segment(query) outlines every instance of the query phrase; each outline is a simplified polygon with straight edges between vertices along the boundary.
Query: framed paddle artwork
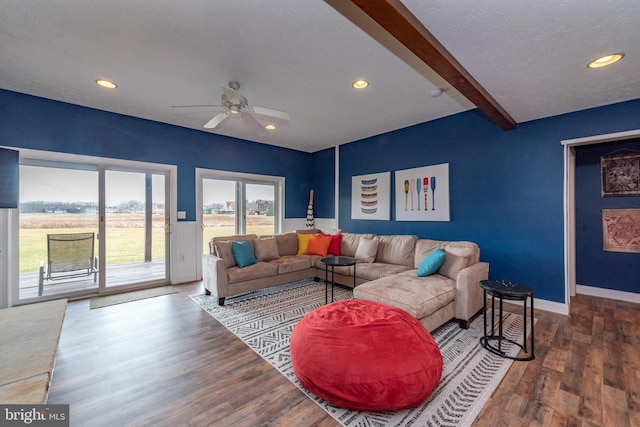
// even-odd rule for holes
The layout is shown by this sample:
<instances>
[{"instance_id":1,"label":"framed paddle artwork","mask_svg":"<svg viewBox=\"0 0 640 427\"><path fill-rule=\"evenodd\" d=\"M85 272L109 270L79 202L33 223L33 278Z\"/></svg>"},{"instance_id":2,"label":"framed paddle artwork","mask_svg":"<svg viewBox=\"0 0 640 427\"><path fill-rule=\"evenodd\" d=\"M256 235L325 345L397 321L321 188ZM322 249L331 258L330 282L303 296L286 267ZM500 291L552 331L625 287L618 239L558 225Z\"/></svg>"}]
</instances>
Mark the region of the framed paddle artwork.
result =
<instances>
[{"instance_id":1,"label":"framed paddle artwork","mask_svg":"<svg viewBox=\"0 0 640 427\"><path fill-rule=\"evenodd\" d=\"M396 221L450 221L449 194L449 163L395 171L395 217Z\"/></svg>"}]
</instances>

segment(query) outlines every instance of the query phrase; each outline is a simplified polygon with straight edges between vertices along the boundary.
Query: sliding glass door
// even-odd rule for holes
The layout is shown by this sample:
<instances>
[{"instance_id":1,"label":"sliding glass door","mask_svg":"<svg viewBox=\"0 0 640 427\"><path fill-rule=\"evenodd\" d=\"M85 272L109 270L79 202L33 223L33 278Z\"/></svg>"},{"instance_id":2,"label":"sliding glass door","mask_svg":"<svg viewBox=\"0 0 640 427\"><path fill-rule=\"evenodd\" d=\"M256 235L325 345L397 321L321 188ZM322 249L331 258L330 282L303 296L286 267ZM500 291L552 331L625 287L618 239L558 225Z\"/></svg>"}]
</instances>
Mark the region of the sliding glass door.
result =
<instances>
[{"instance_id":1,"label":"sliding glass door","mask_svg":"<svg viewBox=\"0 0 640 427\"><path fill-rule=\"evenodd\" d=\"M275 200L276 186L273 184L251 183L244 183L245 231L246 234L268 235L275 234L276 230L275 225Z\"/></svg>"},{"instance_id":2,"label":"sliding glass door","mask_svg":"<svg viewBox=\"0 0 640 427\"><path fill-rule=\"evenodd\" d=\"M20 165L19 248L19 299L23 299L75 292L95 292L98 287L96 261L99 257L97 241L99 226L98 204L99 200L98 182L99 178L97 168L87 165L65 165L60 167L33 165Z\"/></svg>"},{"instance_id":3,"label":"sliding glass door","mask_svg":"<svg viewBox=\"0 0 640 427\"><path fill-rule=\"evenodd\" d=\"M20 165L20 202L18 219L19 251L19 269L18 300L24 300L33 298L98 294L119 287L137 287L143 285L165 284L169 282L169 182L169 173L134 170L116 170L111 167L88 164L30 160Z\"/></svg>"},{"instance_id":4,"label":"sliding glass door","mask_svg":"<svg viewBox=\"0 0 640 427\"><path fill-rule=\"evenodd\" d=\"M277 177L260 176L209 171L205 172L199 171L201 192L199 196L202 212L200 220L202 233L203 253L209 253L209 242L213 237L240 234L247 234L268 235L280 232L282 220L282 200L281 195L283 191L284 179Z\"/></svg>"},{"instance_id":5,"label":"sliding glass door","mask_svg":"<svg viewBox=\"0 0 640 427\"><path fill-rule=\"evenodd\" d=\"M138 172L105 170L105 205L104 209L105 257L105 288L166 279L166 257L169 234L169 219L166 213L165 195L167 187L165 175Z\"/></svg>"}]
</instances>

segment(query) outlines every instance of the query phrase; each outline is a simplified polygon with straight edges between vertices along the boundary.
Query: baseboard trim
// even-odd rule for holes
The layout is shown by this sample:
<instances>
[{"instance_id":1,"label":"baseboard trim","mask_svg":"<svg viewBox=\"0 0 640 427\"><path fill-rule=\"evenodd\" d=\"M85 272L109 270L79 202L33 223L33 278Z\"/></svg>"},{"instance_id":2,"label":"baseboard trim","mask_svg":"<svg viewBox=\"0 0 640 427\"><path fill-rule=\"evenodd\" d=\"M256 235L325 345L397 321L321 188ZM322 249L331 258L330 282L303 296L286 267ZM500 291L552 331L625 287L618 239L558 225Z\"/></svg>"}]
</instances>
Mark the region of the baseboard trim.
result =
<instances>
[{"instance_id":1,"label":"baseboard trim","mask_svg":"<svg viewBox=\"0 0 640 427\"><path fill-rule=\"evenodd\" d=\"M534 310L541 310L559 314L564 315L569 315L569 308L567 304L542 299L534 298ZM524 302L520 301L514 301L510 300L508 301L504 300L508 303L522 306Z\"/></svg>"},{"instance_id":2,"label":"baseboard trim","mask_svg":"<svg viewBox=\"0 0 640 427\"><path fill-rule=\"evenodd\" d=\"M640 303L640 294L630 292L594 287L583 285L576 285L576 293L581 294L605 298L618 300L636 303Z\"/></svg>"},{"instance_id":3,"label":"baseboard trim","mask_svg":"<svg viewBox=\"0 0 640 427\"><path fill-rule=\"evenodd\" d=\"M566 303L562 303L551 301L539 299L534 299L534 308L559 314L565 315L569 315L569 307Z\"/></svg>"}]
</instances>

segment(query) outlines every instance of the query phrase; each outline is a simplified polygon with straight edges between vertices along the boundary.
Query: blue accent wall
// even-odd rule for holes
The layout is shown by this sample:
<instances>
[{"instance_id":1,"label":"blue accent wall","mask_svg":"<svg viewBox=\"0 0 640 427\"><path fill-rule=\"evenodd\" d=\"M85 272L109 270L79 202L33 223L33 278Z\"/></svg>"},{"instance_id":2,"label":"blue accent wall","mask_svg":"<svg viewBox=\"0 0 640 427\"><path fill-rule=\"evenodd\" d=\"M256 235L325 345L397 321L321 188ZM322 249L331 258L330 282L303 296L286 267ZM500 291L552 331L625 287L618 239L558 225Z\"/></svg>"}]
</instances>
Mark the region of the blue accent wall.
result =
<instances>
[{"instance_id":1,"label":"blue accent wall","mask_svg":"<svg viewBox=\"0 0 640 427\"><path fill-rule=\"evenodd\" d=\"M640 293L640 253L609 252L603 250L603 235L601 209L640 209L640 196L601 197L601 182L600 157L612 154L640 154L640 139L629 141L614 142L596 145L575 147L575 199L576 221L576 280L577 284L629 292Z\"/></svg>"},{"instance_id":2,"label":"blue accent wall","mask_svg":"<svg viewBox=\"0 0 640 427\"><path fill-rule=\"evenodd\" d=\"M4 90L0 90L0 145L83 155L177 165L177 209L187 213L186 220L196 220L195 193L195 167L228 171L280 176L285 177L285 218L305 218L309 191L312 185L312 154L218 135L55 101Z\"/></svg>"},{"instance_id":3,"label":"blue accent wall","mask_svg":"<svg viewBox=\"0 0 640 427\"><path fill-rule=\"evenodd\" d=\"M313 160L312 169L314 172L313 186L314 190L314 217L319 218L335 218L335 148L331 148L313 153Z\"/></svg>"},{"instance_id":4,"label":"blue accent wall","mask_svg":"<svg viewBox=\"0 0 640 427\"><path fill-rule=\"evenodd\" d=\"M640 128L640 99L627 102L524 123L515 131L503 131L476 111L467 112L340 146L339 189L339 227L346 231L385 234L415 234L422 238L475 241L480 245L482 260L490 262L490 277L510 279L534 286L538 298L564 303L563 215L563 140ZM323 150L313 154L256 143L11 92L0 89L0 145L111 158L178 165L178 210L187 211L187 220L195 220L195 167L286 177L285 217L305 219L309 190L316 190L314 209L318 218L334 217L334 149ZM351 220L351 176L390 171L393 183L394 171L449 162L451 222L397 222L393 211L390 221ZM637 276L637 270L627 269L622 272L625 280Z\"/></svg>"},{"instance_id":5,"label":"blue accent wall","mask_svg":"<svg viewBox=\"0 0 640 427\"><path fill-rule=\"evenodd\" d=\"M470 240L479 244L482 260L490 263L489 277L509 279L533 286L536 290L536 297L562 303L565 299L564 273L563 152L562 140L622 131L640 128L640 99L627 102L524 123L512 131L504 131L484 118L477 110L463 113L340 146L339 227L349 232L371 232L379 234L414 234L420 237L442 240ZM394 197L394 171L449 162L451 222L396 222L393 210L390 221L351 220L351 176L391 170L392 186L391 201Z\"/></svg>"}]
</instances>

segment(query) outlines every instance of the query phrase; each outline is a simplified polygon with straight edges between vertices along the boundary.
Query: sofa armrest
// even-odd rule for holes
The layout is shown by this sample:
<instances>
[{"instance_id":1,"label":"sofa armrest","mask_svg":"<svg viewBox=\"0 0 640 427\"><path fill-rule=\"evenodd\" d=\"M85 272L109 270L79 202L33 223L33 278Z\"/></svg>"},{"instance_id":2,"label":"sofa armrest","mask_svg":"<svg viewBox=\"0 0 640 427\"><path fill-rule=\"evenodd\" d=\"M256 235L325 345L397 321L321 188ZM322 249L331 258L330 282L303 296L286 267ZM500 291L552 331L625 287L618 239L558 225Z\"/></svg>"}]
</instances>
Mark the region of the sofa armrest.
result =
<instances>
[{"instance_id":1,"label":"sofa armrest","mask_svg":"<svg viewBox=\"0 0 640 427\"><path fill-rule=\"evenodd\" d=\"M456 283L455 308L455 318L461 320L468 321L483 308L483 299L484 293L478 282L488 279L489 264L485 262L479 262L463 269L458 273Z\"/></svg>"},{"instance_id":2,"label":"sofa armrest","mask_svg":"<svg viewBox=\"0 0 640 427\"><path fill-rule=\"evenodd\" d=\"M211 254L202 254L203 276L203 284L205 289L215 296L221 298L229 296L228 289L228 277L226 265L223 259Z\"/></svg>"}]
</instances>

